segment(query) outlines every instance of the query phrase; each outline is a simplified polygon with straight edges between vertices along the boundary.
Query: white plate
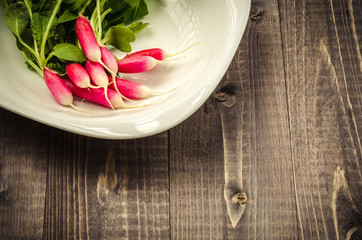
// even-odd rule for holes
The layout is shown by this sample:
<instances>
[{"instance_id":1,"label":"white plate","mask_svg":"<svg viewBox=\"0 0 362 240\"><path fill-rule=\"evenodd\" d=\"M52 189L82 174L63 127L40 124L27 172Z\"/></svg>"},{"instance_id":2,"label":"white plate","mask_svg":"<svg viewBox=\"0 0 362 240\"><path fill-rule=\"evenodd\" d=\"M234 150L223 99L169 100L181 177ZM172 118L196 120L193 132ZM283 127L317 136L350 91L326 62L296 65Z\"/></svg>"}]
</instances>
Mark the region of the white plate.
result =
<instances>
[{"instance_id":1,"label":"white plate","mask_svg":"<svg viewBox=\"0 0 362 240\"><path fill-rule=\"evenodd\" d=\"M77 101L76 105L98 112L88 115L59 105L54 100L40 76L28 70L24 63L24 58L16 48L14 37L5 25L3 10L0 17L0 106L18 114L51 126L71 132L92 137L111 139L127 139L143 137L159 133L174 127L199 109L215 89L225 73L234 55L247 24L251 0L157 0L157 4L151 4L149 8L150 14L143 20L150 23L149 27L136 36L136 41L132 44L133 50L155 47L160 47L170 52L176 52L196 42L200 42L184 54L185 58L159 65L150 72L139 74L125 75L125 77L144 84L157 91L167 91L176 87L174 91L164 95L150 98L146 102L152 106L136 110L120 110L112 111L89 103ZM120 58L124 53L114 52Z\"/></svg>"}]
</instances>

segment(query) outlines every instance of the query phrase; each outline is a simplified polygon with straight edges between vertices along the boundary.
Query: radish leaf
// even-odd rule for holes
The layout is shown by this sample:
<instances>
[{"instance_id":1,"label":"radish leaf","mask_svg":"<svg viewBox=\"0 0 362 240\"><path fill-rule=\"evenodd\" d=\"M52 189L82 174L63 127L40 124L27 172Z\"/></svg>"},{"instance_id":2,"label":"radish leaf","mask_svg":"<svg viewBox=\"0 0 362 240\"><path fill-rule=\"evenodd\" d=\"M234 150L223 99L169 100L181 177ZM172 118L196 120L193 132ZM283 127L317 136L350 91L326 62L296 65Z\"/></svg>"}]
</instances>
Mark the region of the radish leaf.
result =
<instances>
[{"instance_id":1,"label":"radish leaf","mask_svg":"<svg viewBox=\"0 0 362 240\"><path fill-rule=\"evenodd\" d=\"M20 37L20 34L24 31L27 26L29 22L29 14L25 5L23 2L17 2L17 3L9 5L5 15L5 20L8 27L13 33L15 36Z\"/></svg>"},{"instance_id":2,"label":"radish leaf","mask_svg":"<svg viewBox=\"0 0 362 240\"><path fill-rule=\"evenodd\" d=\"M87 59L82 50L76 46L72 44L68 43L60 43L56 45L55 45L53 50L51 54L61 59L70 61L79 62L83 62L87 60Z\"/></svg>"},{"instance_id":3,"label":"radish leaf","mask_svg":"<svg viewBox=\"0 0 362 240\"><path fill-rule=\"evenodd\" d=\"M46 0L33 0L32 3L32 8L33 12L43 8L44 4L45 4Z\"/></svg>"},{"instance_id":4,"label":"radish leaf","mask_svg":"<svg viewBox=\"0 0 362 240\"><path fill-rule=\"evenodd\" d=\"M134 33L137 33L141 31L149 25L149 23L137 22L136 22L131 25L127 27Z\"/></svg>"},{"instance_id":5,"label":"radish leaf","mask_svg":"<svg viewBox=\"0 0 362 240\"><path fill-rule=\"evenodd\" d=\"M58 24L74 20L75 19L79 16L73 12L69 9L66 9L60 17L58 18L57 23Z\"/></svg>"},{"instance_id":6,"label":"radish leaf","mask_svg":"<svg viewBox=\"0 0 362 240\"><path fill-rule=\"evenodd\" d=\"M31 28L33 32L33 36L34 38L37 42L40 45L44 35L45 31L50 20L50 17L48 16L43 16L36 12L36 13L33 14L33 18L31 24ZM53 21L53 23L50 29L48 36L48 38L52 37L54 34L56 26L56 21Z\"/></svg>"},{"instance_id":7,"label":"radish leaf","mask_svg":"<svg viewBox=\"0 0 362 240\"><path fill-rule=\"evenodd\" d=\"M1 6L4 10L6 12L8 8L8 2L5 0L0 0L0 4Z\"/></svg>"},{"instance_id":8,"label":"radish leaf","mask_svg":"<svg viewBox=\"0 0 362 240\"><path fill-rule=\"evenodd\" d=\"M47 64L47 67L51 68L51 69L56 71L60 73L64 73L65 71L65 67L61 64L58 62L51 62Z\"/></svg>"},{"instance_id":9,"label":"radish leaf","mask_svg":"<svg viewBox=\"0 0 362 240\"><path fill-rule=\"evenodd\" d=\"M124 26L118 25L110 28L107 32L105 37L102 42L106 43L113 46L118 49L125 52L130 52L132 48L131 47L130 42L131 42L135 41L135 37L132 31L128 28Z\"/></svg>"},{"instance_id":10,"label":"radish leaf","mask_svg":"<svg viewBox=\"0 0 362 240\"><path fill-rule=\"evenodd\" d=\"M84 0L75 0L73 4L71 5L70 9L72 10L76 10L81 7L81 5L86 1Z\"/></svg>"},{"instance_id":11,"label":"radish leaf","mask_svg":"<svg viewBox=\"0 0 362 240\"><path fill-rule=\"evenodd\" d=\"M32 30L30 28L26 28L22 33L20 36L20 37L23 41L26 44L32 48L34 47L34 40L32 34ZM29 53L29 49L27 48L17 40L16 44L18 49L23 52L28 53Z\"/></svg>"},{"instance_id":12,"label":"radish leaf","mask_svg":"<svg viewBox=\"0 0 362 240\"><path fill-rule=\"evenodd\" d=\"M131 4L134 3L132 7L125 12L124 21L125 24L129 24L145 16L149 13L148 10L147 6L144 0L137 0L139 1L132 0L134 1L129 1Z\"/></svg>"}]
</instances>

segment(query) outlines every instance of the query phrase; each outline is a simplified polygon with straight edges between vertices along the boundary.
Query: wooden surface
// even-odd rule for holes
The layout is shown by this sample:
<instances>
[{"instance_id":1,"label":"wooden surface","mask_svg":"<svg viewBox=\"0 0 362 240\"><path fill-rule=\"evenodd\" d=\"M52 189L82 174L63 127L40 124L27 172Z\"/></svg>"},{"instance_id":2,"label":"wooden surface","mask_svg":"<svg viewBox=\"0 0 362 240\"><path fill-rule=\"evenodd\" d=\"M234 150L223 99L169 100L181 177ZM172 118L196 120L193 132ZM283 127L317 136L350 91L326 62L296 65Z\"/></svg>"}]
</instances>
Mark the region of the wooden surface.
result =
<instances>
[{"instance_id":1,"label":"wooden surface","mask_svg":"<svg viewBox=\"0 0 362 240\"><path fill-rule=\"evenodd\" d=\"M248 26L233 61L218 88L203 106L187 120L167 132L141 139L125 141L114 141L89 138L61 131L24 118L0 108L0 239L362 239L362 61L361 52L362 30L362 2L358 0L279 0L254 0L252 6ZM241 194L236 202L232 202L234 194ZM230 215L238 223L233 227Z\"/></svg>"}]
</instances>

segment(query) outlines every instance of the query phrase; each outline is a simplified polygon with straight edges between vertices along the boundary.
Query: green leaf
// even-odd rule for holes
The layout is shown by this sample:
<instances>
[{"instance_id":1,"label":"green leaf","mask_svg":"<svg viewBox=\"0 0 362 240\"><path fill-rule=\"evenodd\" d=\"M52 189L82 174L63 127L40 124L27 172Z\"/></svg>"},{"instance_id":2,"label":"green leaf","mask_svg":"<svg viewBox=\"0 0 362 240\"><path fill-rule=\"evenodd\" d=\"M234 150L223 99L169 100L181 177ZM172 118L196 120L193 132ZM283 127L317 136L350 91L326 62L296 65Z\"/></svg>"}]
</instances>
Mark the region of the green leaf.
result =
<instances>
[{"instance_id":1,"label":"green leaf","mask_svg":"<svg viewBox=\"0 0 362 240\"><path fill-rule=\"evenodd\" d=\"M76 46L72 44L68 43L60 43L56 45L55 45L51 54L52 54L57 57L64 60L78 62L83 62L87 60L87 59L82 50Z\"/></svg>"},{"instance_id":2,"label":"green leaf","mask_svg":"<svg viewBox=\"0 0 362 240\"><path fill-rule=\"evenodd\" d=\"M50 20L50 17L41 15L37 12L33 14L33 20L32 18L31 28L33 32L33 36L34 38L40 46L44 35L45 31ZM56 22L58 21L53 21L53 23L49 32L48 37L49 38L53 36L55 32L56 26Z\"/></svg>"},{"instance_id":3,"label":"green leaf","mask_svg":"<svg viewBox=\"0 0 362 240\"><path fill-rule=\"evenodd\" d=\"M122 5L117 8L117 11L111 11L111 13L107 14L105 18L102 23L102 24L104 31L107 31L110 27L115 26L122 23L124 24L124 15L126 11L132 7L129 3L125 2L123 2Z\"/></svg>"},{"instance_id":4,"label":"green leaf","mask_svg":"<svg viewBox=\"0 0 362 240\"><path fill-rule=\"evenodd\" d=\"M32 34L32 30L30 28L26 28L22 33L20 36L20 37L23 41L25 43L32 48L34 48L34 40ZM24 45L20 43L18 39L17 40L16 45L19 50L24 52L27 53L29 52L29 49L24 46Z\"/></svg>"},{"instance_id":5,"label":"green leaf","mask_svg":"<svg viewBox=\"0 0 362 240\"><path fill-rule=\"evenodd\" d=\"M66 9L59 18L58 17L57 24L58 24L74 20L75 19L79 16L78 15L69 9Z\"/></svg>"},{"instance_id":6,"label":"green leaf","mask_svg":"<svg viewBox=\"0 0 362 240\"><path fill-rule=\"evenodd\" d=\"M14 4L18 2L19 1L13 0L0 0L0 4L1 6L4 10L6 12L8 8L11 4Z\"/></svg>"},{"instance_id":7,"label":"green leaf","mask_svg":"<svg viewBox=\"0 0 362 240\"><path fill-rule=\"evenodd\" d=\"M19 37L23 31L24 31L27 26L29 22L29 14L25 5L23 2L17 2L17 3L9 5L9 6L5 15L5 20L8 27L11 30L15 36Z\"/></svg>"},{"instance_id":8,"label":"green leaf","mask_svg":"<svg viewBox=\"0 0 362 240\"><path fill-rule=\"evenodd\" d=\"M138 33L148 26L149 24L150 23L136 22L131 25L127 27L134 33Z\"/></svg>"},{"instance_id":9,"label":"green leaf","mask_svg":"<svg viewBox=\"0 0 362 240\"><path fill-rule=\"evenodd\" d=\"M0 0L0 4L1 6L4 10L6 12L8 8L8 4L6 0Z\"/></svg>"},{"instance_id":10,"label":"green leaf","mask_svg":"<svg viewBox=\"0 0 362 240\"><path fill-rule=\"evenodd\" d=\"M64 64L62 64L58 62L49 62L47 65L47 67L51 68L51 69L60 73L64 73L66 71L65 68Z\"/></svg>"},{"instance_id":11,"label":"green leaf","mask_svg":"<svg viewBox=\"0 0 362 240\"><path fill-rule=\"evenodd\" d=\"M57 42L64 42L64 36L65 38L67 34L65 28L64 24L57 24L56 29L54 36L54 40Z\"/></svg>"},{"instance_id":12,"label":"green leaf","mask_svg":"<svg viewBox=\"0 0 362 240\"><path fill-rule=\"evenodd\" d=\"M27 60L25 63L28 69L32 71L36 71L35 70Z\"/></svg>"},{"instance_id":13,"label":"green leaf","mask_svg":"<svg viewBox=\"0 0 362 240\"><path fill-rule=\"evenodd\" d=\"M70 9L74 11L78 9L82 6L85 1L86 0L75 0L74 2L70 7Z\"/></svg>"},{"instance_id":14,"label":"green leaf","mask_svg":"<svg viewBox=\"0 0 362 240\"><path fill-rule=\"evenodd\" d=\"M44 5L42 6L41 11L39 11L40 14L46 16L51 16L51 15L53 12L55 6L57 2L57 1L52 0L54 1L45 1Z\"/></svg>"},{"instance_id":15,"label":"green leaf","mask_svg":"<svg viewBox=\"0 0 362 240\"><path fill-rule=\"evenodd\" d=\"M32 12L32 1L28 0L24 0L24 2L26 6L28 9L28 11Z\"/></svg>"},{"instance_id":16,"label":"green leaf","mask_svg":"<svg viewBox=\"0 0 362 240\"><path fill-rule=\"evenodd\" d=\"M126 2L127 2L133 6L137 5L140 1L141 0L126 0Z\"/></svg>"},{"instance_id":17,"label":"green leaf","mask_svg":"<svg viewBox=\"0 0 362 240\"><path fill-rule=\"evenodd\" d=\"M132 49L130 43L131 42L135 41L135 37L133 32L128 28L124 26L118 25L110 28L107 32L103 41L101 42L104 42L115 47L116 48L124 52L130 52Z\"/></svg>"},{"instance_id":18,"label":"green leaf","mask_svg":"<svg viewBox=\"0 0 362 240\"><path fill-rule=\"evenodd\" d=\"M135 1L134 0L130 3L134 5L124 13L124 22L126 25L131 23L149 14L148 9L146 4L144 0L141 0Z\"/></svg>"},{"instance_id":19,"label":"green leaf","mask_svg":"<svg viewBox=\"0 0 362 240\"><path fill-rule=\"evenodd\" d=\"M32 8L33 12L38 11L38 10L43 8L43 7L46 2L46 0L33 0L32 3Z\"/></svg>"},{"instance_id":20,"label":"green leaf","mask_svg":"<svg viewBox=\"0 0 362 240\"><path fill-rule=\"evenodd\" d=\"M124 2L126 1L122 0L108 0L105 5L104 8L105 9L111 8L112 9L111 13L114 13L120 10L124 9L125 6L131 6L128 4Z\"/></svg>"},{"instance_id":21,"label":"green leaf","mask_svg":"<svg viewBox=\"0 0 362 240\"><path fill-rule=\"evenodd\" d=\"M76 0L63 0L64 3L69 4L73 4Z\"/></svg>"}]
</instances>

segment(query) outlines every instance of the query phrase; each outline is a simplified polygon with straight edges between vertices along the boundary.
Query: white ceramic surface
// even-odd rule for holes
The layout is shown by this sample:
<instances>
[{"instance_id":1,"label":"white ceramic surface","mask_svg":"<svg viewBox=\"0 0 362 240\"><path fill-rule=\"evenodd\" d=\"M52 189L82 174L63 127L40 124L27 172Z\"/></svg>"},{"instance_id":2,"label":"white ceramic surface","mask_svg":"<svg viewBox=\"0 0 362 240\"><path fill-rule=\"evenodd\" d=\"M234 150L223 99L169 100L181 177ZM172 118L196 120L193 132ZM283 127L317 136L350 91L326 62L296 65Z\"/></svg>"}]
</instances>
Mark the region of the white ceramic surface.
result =
<instances>
[{"instance_id":1,"label":"white ceramic surface","mask_svg":"<svg viewBox=\"0 0 362 240\"><path fill-rule=\"evenodd\" d=\"M5 24L3 11L0 12L0 106L13 112L48 125L71 132L92 137L111 139L127 139L143 137L159 133L169 129L180 123L199 109L215 89L225 73L234 55L247 24L251 0L157 0L157 4L151 4L149 8L150 14L143 20L151 25L138 35L136 40L132 45L133 51L146 48L160 47L170 52L176 52L196 42L201 42L185 53L185 58L159 65L148 73L123 75L124 77L144 84L157 91L167 91L176 87L174 91L164 95L150 98L144 103L151 103L148 107L136 110L120 110L112 111L93 104L77 100L75 104L96 112L95 114L86 114L61 106L55 102L40 76L26 68L23 57L16 47L14 39ZM118 57L122 57L124 53L114 52Z\"/></svg>"}]
</instances>

